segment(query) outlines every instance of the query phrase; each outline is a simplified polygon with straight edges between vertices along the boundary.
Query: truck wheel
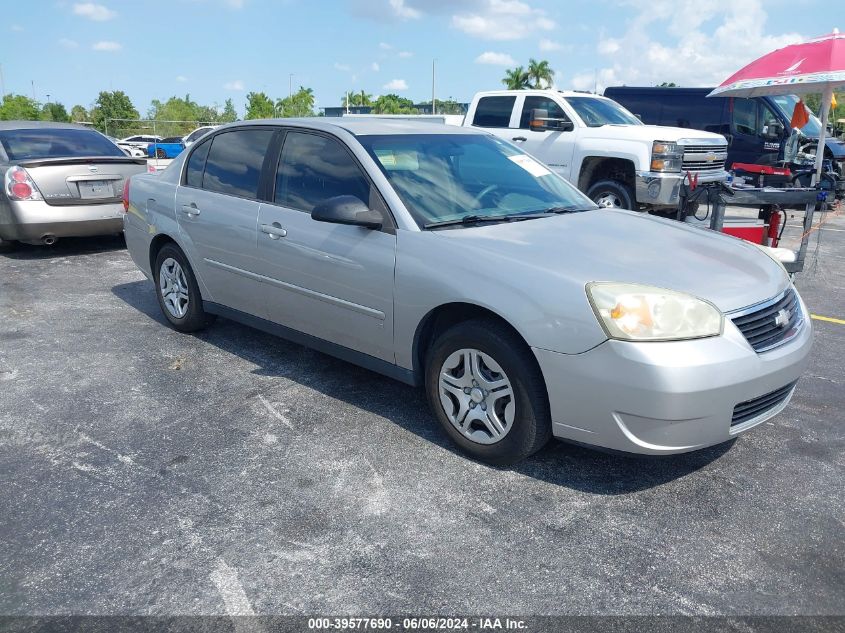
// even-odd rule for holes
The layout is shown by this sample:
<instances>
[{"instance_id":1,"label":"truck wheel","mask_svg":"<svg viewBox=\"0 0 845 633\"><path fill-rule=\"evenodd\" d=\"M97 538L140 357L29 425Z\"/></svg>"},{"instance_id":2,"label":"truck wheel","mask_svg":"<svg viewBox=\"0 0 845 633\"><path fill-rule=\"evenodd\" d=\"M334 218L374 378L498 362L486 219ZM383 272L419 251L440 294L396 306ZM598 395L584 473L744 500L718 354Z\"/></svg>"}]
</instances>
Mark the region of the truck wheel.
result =
<instances>
[{"instance_id":1,"label":"truck wheel","mask_svg":"<svg viewBox=\"0 0 845 633\"><path fill-rule=\"evenodd\" d=\"M612 208L636 210L636 206L633 193L628 185L617 181L609 180L601 180L592 185L587 192L588 197L596 203L600 208Z\"/></svg>"}]
</instances>

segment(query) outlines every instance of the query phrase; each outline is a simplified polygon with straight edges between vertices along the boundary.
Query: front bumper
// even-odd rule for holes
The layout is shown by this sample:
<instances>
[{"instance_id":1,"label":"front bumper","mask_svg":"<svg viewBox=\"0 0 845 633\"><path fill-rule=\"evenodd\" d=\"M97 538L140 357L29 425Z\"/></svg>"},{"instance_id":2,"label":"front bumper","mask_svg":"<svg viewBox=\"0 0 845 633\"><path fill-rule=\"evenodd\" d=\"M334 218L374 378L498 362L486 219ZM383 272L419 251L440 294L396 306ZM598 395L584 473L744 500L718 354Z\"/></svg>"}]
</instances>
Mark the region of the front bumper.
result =
<instances>
[{"instance_id":1,"label":"front bumper","mask_svg":"<svg viewBox=\"0 0 845 633\"><path fill-rule=\"evenodd\" d=\"M677 207L679 200L679 194L684 175L682 172L671 173L661 172L646 172L638 171L635 175L635 195L638 203L650 206L664 206ZM728 175L725 170L698 172L698 183L726 181Z\"/></svg>"},{"instance_id":2,"label":"front bumper","mask_svg":"<svg viewBox=\"0 0 845 633\"><path fill-rule=\"evenodd\" d=\"M559 438L626 452L657 455L687 452L723 442L777 414L789 401L791 390L786 400L745 423L731 426L735 406L776 391L795 382L806 368L812 343L812 326L806 317L802 330L786 344L761 354L755 353L739 330L727 318L722 336L689 341L637 343L609 340L585 353L570 355L532 348L545 378L550 401L554 435ZM801 308L808 317L802 301Z\"/></svg>"},{"instance_id":3,"label":"front bumper","mask_svg":"<svg viewBox=\"0 0 845 633\"><path fill-rule=\"evenodd\" d=\"M40 241L46 236L63 237L82 237L120 233L123 228L123 209L122 202L84 205L49 205L42 201L11 201L0 220L0 238L5 240Z\"/></svg>"}]
</instances>

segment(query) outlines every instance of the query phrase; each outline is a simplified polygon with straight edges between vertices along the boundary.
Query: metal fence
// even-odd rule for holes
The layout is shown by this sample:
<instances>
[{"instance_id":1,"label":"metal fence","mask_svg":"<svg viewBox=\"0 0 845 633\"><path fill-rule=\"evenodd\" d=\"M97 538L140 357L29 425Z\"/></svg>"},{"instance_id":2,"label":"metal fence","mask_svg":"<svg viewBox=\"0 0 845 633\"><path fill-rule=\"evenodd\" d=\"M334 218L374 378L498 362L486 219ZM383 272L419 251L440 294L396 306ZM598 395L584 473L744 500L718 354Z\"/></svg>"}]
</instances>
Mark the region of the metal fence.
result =
<instances>
[{"instance_id":1,"label":"metal fence","mask_svg":"<svg viewBox=\"0 0 845 633\"><path fill-rule=\"evenodd\" d=\"M114 118L106 120L105 134L120 139L135 135L152 135L164 138L177 136L182 137L199 127L217 124L213 122L195 121L166 121L150 119L128 119Z\"/></svg>"}]
</instances>

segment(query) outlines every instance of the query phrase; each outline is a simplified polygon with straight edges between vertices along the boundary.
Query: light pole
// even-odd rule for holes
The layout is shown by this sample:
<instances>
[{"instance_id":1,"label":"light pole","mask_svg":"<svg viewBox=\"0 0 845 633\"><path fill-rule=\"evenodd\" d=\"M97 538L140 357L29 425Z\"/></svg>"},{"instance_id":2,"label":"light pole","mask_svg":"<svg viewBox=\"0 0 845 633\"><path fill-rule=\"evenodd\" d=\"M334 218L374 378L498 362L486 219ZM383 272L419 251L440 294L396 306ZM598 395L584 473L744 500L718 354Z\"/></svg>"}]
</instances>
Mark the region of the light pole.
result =
<instances>
[{"instance_id":1,"label":"light pole","mask_svg":"<svg viewBox=\"0 0 845 633\"><path fill-rule=\"evenodd\" d=\"M435 84L436 76L436 64L437 58L434 58L432 62L432 115L436 114L436 101L435 90L436 82Z\"/></svg>"},{"instance_id":2,"label":"light pole","mask_svg":"<svg viewBox=\"0 0 845 633\"><path fill-rule=\"evenodd\" d=\"M296 73L290 73L289 76L289 98L292 97L292 79L295 74Z\"/></svg>"}]
</instances>

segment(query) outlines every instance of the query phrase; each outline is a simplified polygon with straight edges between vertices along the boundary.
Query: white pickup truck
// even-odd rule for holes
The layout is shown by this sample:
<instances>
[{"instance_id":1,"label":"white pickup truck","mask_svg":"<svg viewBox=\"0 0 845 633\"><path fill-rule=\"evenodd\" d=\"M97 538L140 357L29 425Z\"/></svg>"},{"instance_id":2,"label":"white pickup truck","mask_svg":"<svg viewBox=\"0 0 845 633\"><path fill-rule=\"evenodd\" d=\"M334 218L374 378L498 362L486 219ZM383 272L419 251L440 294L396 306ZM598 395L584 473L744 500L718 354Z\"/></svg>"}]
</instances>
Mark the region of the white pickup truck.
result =
<instances>
[{"instance_id":1,"label":"white pickup truck","mask_svg":"<svg viewBox=\"0 0 845 633\"><path fill-rule=\"evenodd\" d=\"M611 99L583 92L548 90L502 90L476 93L465 117L418 115L351 115L424 120L484 128L503 139L518 145L574 184L600 206L661 211L677 208L680 186L687 171L701 183L726 180L727 139L718 134L681 128L645 125L631 113Z\"/></svg>"}]
</instances>

